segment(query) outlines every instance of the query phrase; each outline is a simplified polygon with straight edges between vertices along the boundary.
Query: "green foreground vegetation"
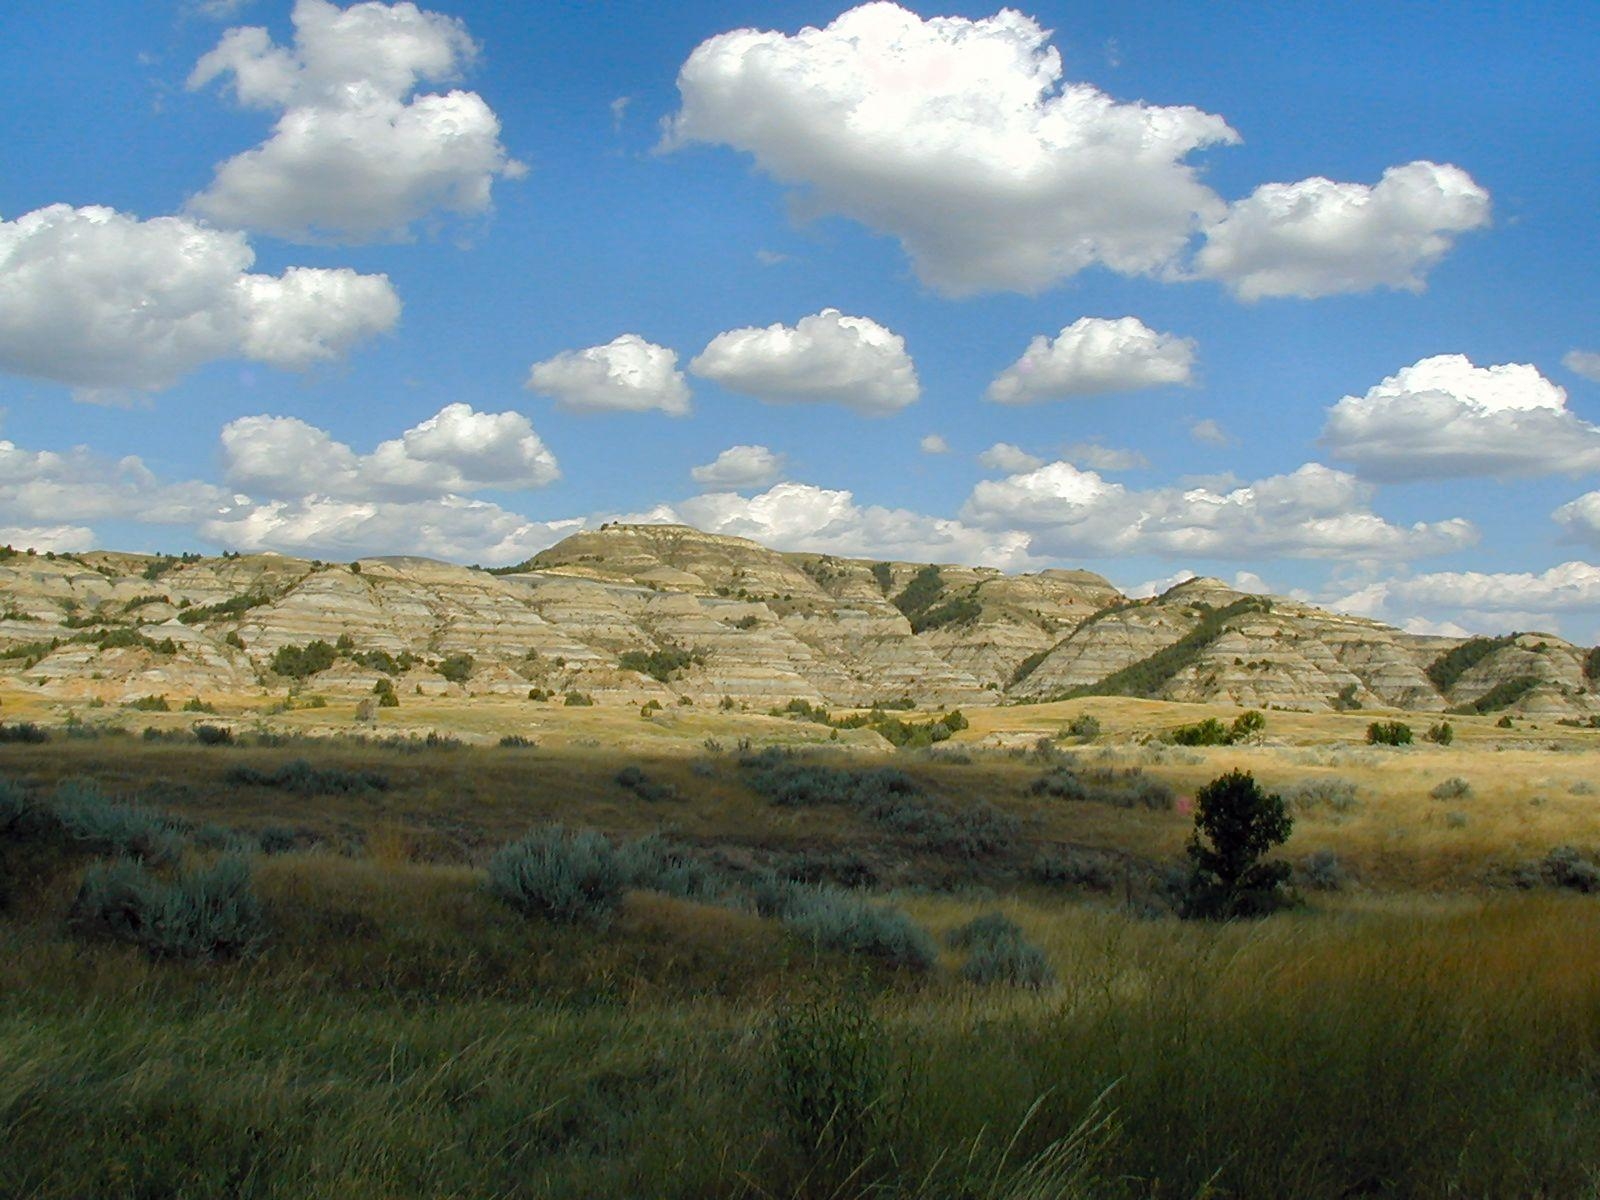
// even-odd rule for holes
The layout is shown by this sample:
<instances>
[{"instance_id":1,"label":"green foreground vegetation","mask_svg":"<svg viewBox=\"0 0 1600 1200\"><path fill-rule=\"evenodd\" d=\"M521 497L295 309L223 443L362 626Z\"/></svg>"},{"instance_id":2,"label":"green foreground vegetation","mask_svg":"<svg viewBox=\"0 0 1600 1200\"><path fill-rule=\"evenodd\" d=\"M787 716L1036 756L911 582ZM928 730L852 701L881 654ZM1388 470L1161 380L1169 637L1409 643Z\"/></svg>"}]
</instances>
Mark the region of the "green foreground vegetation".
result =
<instances>
[{"instance_id":1,"label":"green foreground vegetation","mask_svg":"<svg viewBox=\"0 0 1600 1200\"><path fill-rule=\"evenodd\" d=\"M25 742L0 747L0 1196L37 1197L1193 1197L1600 1196L1599 869L1570 847L1515 885L1485 865L1428 894L1407 882L1434 872L1393 849L1352 861L1367 885L1340 890L1338 865L1281 842L1288 817L1241 775L1227 781L1277 880L1293 873L1304 902L1255 921L1180 920L1193 772L1095 767L1064 753L939 758L946 748L878 760L817 750L633 761L603 751L551 754L528 744L472 749L444 737L431 745ZM1357 789L1325 778L1321 790L1281 788L1313 828L1355 819ZM1247 867L1200 856L1209 878L1244 878ZM1197 797L1214 830L1221 786ZM1450 803L1473 799L1465 780L1451 780Z\"/></svg>"}]
</instances>

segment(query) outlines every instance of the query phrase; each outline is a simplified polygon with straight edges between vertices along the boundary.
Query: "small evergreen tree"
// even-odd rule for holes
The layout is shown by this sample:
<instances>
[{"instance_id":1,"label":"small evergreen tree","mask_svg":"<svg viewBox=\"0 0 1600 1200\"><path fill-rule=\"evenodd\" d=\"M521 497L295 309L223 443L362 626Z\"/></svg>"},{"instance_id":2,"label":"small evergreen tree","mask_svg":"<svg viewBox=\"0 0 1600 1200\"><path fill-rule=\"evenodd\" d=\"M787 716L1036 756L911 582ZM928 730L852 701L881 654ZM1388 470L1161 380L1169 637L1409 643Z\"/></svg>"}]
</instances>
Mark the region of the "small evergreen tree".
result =
<instances>
[{"instance_id":1,"label":"small evergreen tree","mask_svg":"<svg viewBox=\"0 0 1600 1200\"><path fill-rule=\"evenodd\" d=\"M1287 839L1293 824L1281 796L1264 791L1249 772L1234 770L1212 781L1196 793L1194 813L1195 826L1186 850L1193 865L1182 915L1193 918L1224 919L1264 915L1283 904L1282 888L1292 872L1287 862L1262 862L1263 855Z\"/></svg>"}]
</instances>

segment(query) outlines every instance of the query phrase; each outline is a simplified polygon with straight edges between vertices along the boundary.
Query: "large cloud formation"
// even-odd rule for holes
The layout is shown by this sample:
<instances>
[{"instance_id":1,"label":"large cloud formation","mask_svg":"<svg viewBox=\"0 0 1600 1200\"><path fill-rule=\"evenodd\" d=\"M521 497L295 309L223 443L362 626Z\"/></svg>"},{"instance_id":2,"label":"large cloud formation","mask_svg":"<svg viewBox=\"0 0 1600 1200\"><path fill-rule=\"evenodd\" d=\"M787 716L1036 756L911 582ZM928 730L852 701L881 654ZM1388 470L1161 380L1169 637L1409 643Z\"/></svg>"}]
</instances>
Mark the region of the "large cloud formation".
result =
<instances>
[{"instance_id":1,"label":"large cloud formation","mask_svg":"<svg viewBox=\"0 0 1600 1200\"><path fill-rule=\"evenodd\" d=\"M677 352L631 333L618 336L607 344L563 352L531 366L526 388L554 398L560 407L573 411L608 411L639 412L657 410L677 417L690 413L690 393L683 373L677 368Z\"/></svg>"},{"instance_id":2,"label":"large cloud formation","mask_svg":"<svg viewBox=\"0 0 1600 1200\"><path fill-rule=\"evenodd\" d=\"M493 181L525 171L501 146L499 119L478 94L461 90L413 96L419 85L454 80L478 52L461 21L406 4L361 3L344 10L325 0L296 0L291 16L295 32L292 47L277 46L263 27L232 28L196 65L187 83L195 90L227 75L240 104L281 113L268 141L219 165L210 187L190 200L192 211L222 225L258 229L292 240L360 242L404 238L413 223L436 210L472 216L490 208Z\"/></svg>"},{"instance_id":3,"label":"large cloud formation","mask_svg":"<svg viewBox=\"0 0 1600 1200\"><path fill-rule=\"evenodd\" d=\"M1062 329L1056 338L1036 336L1021 357L991 382L986 394L991 401L1013 404L1191 383L1195 341L1157 332L1132 316L1115 319L1085 317Z\"/></svg>"},{"instance_id":4,"label":"large cloud formation","mask_svg":"<svg viewBox=\"0 0 1600 1200\"><path fill-rule=\"evenodd\" d=\"M835 402L867 415L888 415L917 401L921 388L903 339L872 319L847 315L829 307L790 326L774 324L765 328L742 328L719 333L688 366L695 374L769 403Z\"/></svg>"},{"instance_id":5,"label":"large cloud formation","mask_svg":"<svg viewBox=\"0 0 1600 1200\"><path fill-rule=\"evenodd\" d=\"M1029 552L1029 536L1023 532L982 530L955 520L873 505L859 505L849 490L826 489L803 483L785 482L750 498L727 492L705 494L656 511L655 520L685 521L708 532L751 538L778 549L849 556L890 557L914 561L979 563L1017 570L1038 565Z\"/></svg>"},{"instance_id":6,"label":"large cloud formation","mask_svg":"<svg viewBox=\"0 0 1600 1200\"><path fill-rule=\"evenodd\" d=\"M1350 462L1365 477L1383 482L1469 476L1525 476L1600 470L1600 428L1582 420L1566 408L1566 392L1527 364L1506 364L1479 368L1463 355L1440 355L1421 360L1385 379L1361 397L1346 396L1331 408L1320 439L1334 456Z\"/></svg>"},{"instance_id":7,"label":"large cloud formation","mask_svg":"<svg viewBox=\"0 0 1600 1200\"><path fill-rule=\"evenodd\" d=\"M1454 236L1490 223L1490 195L1458 167L1419 161L1387 169L1376 186L1312 178L1293 183L1270 183L1230 206L1224 217L1209 224L1194 266L1199 275L1223 281L1241 300L1252 301L1267 297L1313 298L1385 287L1421 292L1426 274L1452 248Z\"/></svg>"},{"instance_id":8,"label":"large cloud formation","mask_svg":"<svg viewBox=\"0 0 1600 1200\"><path fill-rule=\"evenodd\" d=\"M1009 9L984 19L922 18L891 3L869 3L844 13L824 29L807 28L792 36L747 28L713 37L696 48L679 72L682 109L668 122L664 147L716 142L750 153L765 172L808 191L806 206L816 213L840 213L901 240L923 282L952 295L999 289L1037 292L1095 263L1129 275L1170 269L1203 219L1222 217L1223 206L1185 160L1198 149L1239 140L1223 118L1192 107L1120 103L1087 84L1063 82L1062 61L1035 20Z\"/></svg>"},{"instance_id":9,"label":"large cloud formation","mask_svg":"<svg viewBox=\"0 0 1600 1200\"><path fill-rule=\"evenodd\" d=\"M986 528L1029 531L1035 553L1053 556L1105 558L1129 554L1154 554L1226 559L1273 555L1308 558L1400 559L1452 551L1471 544L1478 537L1472 524L1460 519L1398 527L1370 511L1373 489L1351 475L1314 463L1225 492L1202 487L1136 490L1106 480L1099 474L1059 460L1024 473L978 483L960 513L963 521Z\"/></svg>"},{"instance_id":10,"label":"large cloud formation","mask_svg":"<svg viewBox=\"0 0 1600 1200\"><path fill-rule=\"evenodd\" d=\"M184 218L164 217L145 221L99 206L75 208L60 203L0 224L0 369L90 389L167 387L191 370L216 359L241 357L283 368L300 369L342 356L358 341L393 328L400 315L400 302L386 275L362 275L348 269L291 268L278 276L248 273L255 256L242 234L214 230Z\"/></svg>"},{"instance_id":11,"label":"large cloud formation","mask_svg":"<svg viewBox=\"0 0 1600 1200\"><path fill-rule=\"evenodd\" d=\"M221 432L225 477L233 487L279 498L312 494L351 500L407 500L492 489L522 490L543 487L561 476L556 460L522 413L480 413L463 403L455 403L362 456L321 429L292 417L252 416L230 421Z\"/></svg>"},{"instance_id":12,"label":"large cloud formation","mask_svg":"<svg viewBox=\"0 0 1600 1200\"><path fill-rule=\"evenodd\" d=\"M1557 633L1565 617L1600 617L1600 566L1574 559L1539 572L1439 572L1377 581L1329 602L1331 607L1356 614L1400 623L1419 632L1427 632L1440 615L1454 618L1453 625L1483 632L1503 632L1509 626ZM1420 609L1432 615L1426 619L1413 616Z\"/></svg>"}]
</instances>

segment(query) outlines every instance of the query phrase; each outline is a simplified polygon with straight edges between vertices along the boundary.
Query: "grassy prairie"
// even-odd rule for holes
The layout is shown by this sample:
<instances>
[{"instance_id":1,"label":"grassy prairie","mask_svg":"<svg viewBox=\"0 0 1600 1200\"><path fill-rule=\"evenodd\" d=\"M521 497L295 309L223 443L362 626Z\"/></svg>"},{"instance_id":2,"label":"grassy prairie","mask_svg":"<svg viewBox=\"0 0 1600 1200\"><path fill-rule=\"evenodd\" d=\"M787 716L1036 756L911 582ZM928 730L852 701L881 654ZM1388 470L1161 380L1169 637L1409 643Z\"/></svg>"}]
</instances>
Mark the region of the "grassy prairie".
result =
<instances>
[{"instance_id":1,"label":"grassy prairie","mask_svg":"<svg viewBox=\"0 0 1600 1200\"><path fill-rule=\"evenodd\" d=\"M969 713L973 726L932 753L889 754L867 734L818 751L827 765L895 765L942 811L988 803L1016 824L1010 841L963 857L846 806L775 807L752 790L736 744L827 739L820 727L745 715L698 713L645 722L632 710L543 710L538 731L494 713L407 712L408 727L448 729L492 744L411 750L328 742L208 747L123 736L0 745L0 778L43 803L65 782L84 780L182 819L184 870L243 846L268 933L257 954L217 962L155 958L69 921L91 852L67 842L42 850L17 826L0 834L0 872L14 879L0 934L0 1195L38 1197L1012 1197L1600 1197L1600 897L1512 882L1513 872L1561 845L1600 848L1600 735L1459 718L1453 746L1365 747L1366 715L1271 714L1263 744L1191 750L1138 740L1208 714L1205 708L1103 700ZM483 866L498 845L553 821L625 839L658 832L733 880L771 870L865 871L872 904L894 904L940 939L981 913L1003 912L1043 954L1055 979L1040 989L967 983L962 952L945 946L931 971L901 970L816 944L748 905L700 902L635 887L602 927L522 916L487 893ZM1135 867L1153 877L1181 857L1193 788L1237 765L1276 788L1337 778L1354 801L1304 807L1284 857L1334 852L1352 882L1263 921L1207 925L1160 915ZM1172 808L1055 799L1029 790L1066 753L1084 768L1138 769L1174 792ZM238 766L268 775L299 758L332 778L382 776L384 786L305 792L237 781ZM1032 866L1040 855L1091 855L1119 867L1097 882L1046 880ZM1086 710L1106 727L1092 744L1031 745ZM323 709L274 717L289 727L349 729ZM135 727L187 724L193 714L139 714ZM537 740L531 749L492 745L510 731ZM618 783L634 767L655 790Z\"/></svg>"}]
</instances>

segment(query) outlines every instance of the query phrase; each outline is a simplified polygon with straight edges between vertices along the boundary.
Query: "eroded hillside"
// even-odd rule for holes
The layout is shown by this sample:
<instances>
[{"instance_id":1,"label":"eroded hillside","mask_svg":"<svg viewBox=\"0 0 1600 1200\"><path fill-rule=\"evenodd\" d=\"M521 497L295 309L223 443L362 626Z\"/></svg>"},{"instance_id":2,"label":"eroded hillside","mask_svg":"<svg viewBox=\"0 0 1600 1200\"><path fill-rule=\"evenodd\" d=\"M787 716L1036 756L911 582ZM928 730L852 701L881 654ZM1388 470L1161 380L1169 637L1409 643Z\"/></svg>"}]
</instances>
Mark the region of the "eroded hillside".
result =
<instances>
[{"instance_id":1,"label":"eroded hillside","mask_svg":"<svg viewBox=\"0 0 1600 1200\"><path fill-rule=\"evenodd\" d=\"M910 699L920 706L964 706L1100 693L1299 709L1386 707L1433 712L1456 708L1581 716L1595 714L1600 655L1544 633L1462 640L1419 636L1283 598L1248 596L1211 579L1192 579L1151 600L1130 601L1102 577L1082 570L1009 575L990 569L775 552L745 539L705 534L681 525L616 525L574 535L517 568L492 572L411 557L325 563L269 555L171 558L103 552L56 556L11 553L0 559L0 673L58 699L119 702L155 694L201 698L306 688L329 694L370 694L387 684L402 692L592 697L600 702L770 707L796 700L843 707Z\"/></svg>"}]
</instances>

